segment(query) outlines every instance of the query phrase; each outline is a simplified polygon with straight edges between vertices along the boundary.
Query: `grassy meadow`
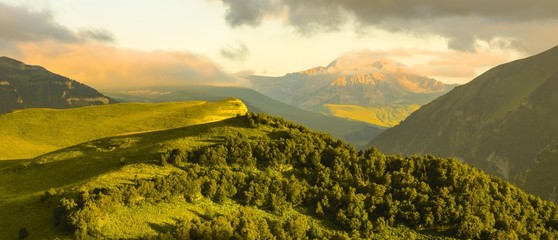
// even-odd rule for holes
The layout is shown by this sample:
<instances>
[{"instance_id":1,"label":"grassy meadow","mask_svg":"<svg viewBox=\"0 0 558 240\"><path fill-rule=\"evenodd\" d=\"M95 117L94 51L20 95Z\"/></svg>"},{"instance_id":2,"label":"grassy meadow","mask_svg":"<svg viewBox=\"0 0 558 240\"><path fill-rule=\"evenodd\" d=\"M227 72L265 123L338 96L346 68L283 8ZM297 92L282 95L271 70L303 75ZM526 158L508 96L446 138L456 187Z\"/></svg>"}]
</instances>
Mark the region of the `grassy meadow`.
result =
<instances>
[{"instance_id":1,"label":"grassy meadow","mask_svg":"<svg viewBox=\"0 0 558 240\"><path fill-rule=\"evenodd\" d=\"M331 104L325 104L324 106L331 115L342 118L369 123L375 125L385 127L392 127L398 124L413 112L419 109L420 105L391 106L384 106L366 107L355 105Z\"/></svg>"},{"instance_id":2,"label":"grassy meadow","mask_svg":"<svg viewBox=\"0 0 558 240\"><path fill-rule=\"evenodd\" d=\"M58 110L52 109L28 109L15 111L11 113L0 115L0 160L32 158L61 148L92 140L111 136L175 128L222 120L247 113L247 109L241 101L236 99L228 99L220 102L193 101L188 102L152 103L123 103L104 106L94 106L71 109Z\"/></svg>"}]
</instances>

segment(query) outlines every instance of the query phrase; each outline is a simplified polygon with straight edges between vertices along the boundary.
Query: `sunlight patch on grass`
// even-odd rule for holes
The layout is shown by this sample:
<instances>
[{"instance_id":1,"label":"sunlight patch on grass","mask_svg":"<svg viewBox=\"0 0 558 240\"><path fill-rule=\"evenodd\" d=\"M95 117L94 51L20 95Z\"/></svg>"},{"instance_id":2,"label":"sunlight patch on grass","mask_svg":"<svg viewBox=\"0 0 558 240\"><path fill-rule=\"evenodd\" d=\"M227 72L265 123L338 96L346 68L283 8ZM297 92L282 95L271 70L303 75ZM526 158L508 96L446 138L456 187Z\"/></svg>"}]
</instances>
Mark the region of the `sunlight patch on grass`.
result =
<instances>
[{"instance_id":1,"label":"sunlight patch on grass","mask_svg":"<svg viewBox=\"0 0 558 240\"><path fill-rule=\"evenodd\" d=\"M327 104L323 106L334 116L368 123L385 127L392 127L398 124L413 112L420 108L420 105L391 106L386 106L366 107L355 105Z\"/></svg>"}]
</instances>

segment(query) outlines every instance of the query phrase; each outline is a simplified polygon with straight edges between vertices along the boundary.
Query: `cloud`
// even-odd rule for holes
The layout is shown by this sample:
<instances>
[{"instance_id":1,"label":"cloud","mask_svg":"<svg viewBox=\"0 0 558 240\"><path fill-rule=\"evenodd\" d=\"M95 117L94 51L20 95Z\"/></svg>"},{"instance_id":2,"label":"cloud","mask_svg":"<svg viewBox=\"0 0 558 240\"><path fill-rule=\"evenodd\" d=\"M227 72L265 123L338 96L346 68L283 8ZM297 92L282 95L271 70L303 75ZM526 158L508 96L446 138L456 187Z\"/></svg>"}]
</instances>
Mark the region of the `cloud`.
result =
<instances>
[{"instance_id":1,"label":"cloud","mask_svg":"<svg viewBox=\"0 0 558 240\"><path fill-rule=\"evenodd\" d=\"M117 48L98 43L64 44L53 42L39 44L31 43L18 44L18 46L22 53L21 60L29 64L41 65L53 72L61 74L94 87L103 89L116 88L144 87L165 85L169 86L174 85L240 85L244 84L243 80L232 76L222 71L220 67L207 58L186 52L162 51L145 51Z\"/></svg>"},{"instance_id":2,"label":"cloud","mask_svg":"<svg viewBox=\"0 0 558 240\"><path fill-rule=\"evenodd\" d=\"M361 66L366 65L373 64L379 61L383 62L387 61L388 67L399 68L403 69L408 72L434 78L447 83L466 83L483 72L496 65L504 63L517 57L507 53L484 49L473 52L449 51L436 51L405 49L398 49L389 51L373 51L369 50L350 52L344 54L329 65L328 70L336 72L351 71Z\"/></svg>"},{"instance_id":3,"label":"cloud","mask_svg":"<svg viewBox=\"0 0 558 240\"><path fill-rule=\"evenodd\" d=\"M80 31L79 32L79 36L82 38L88 39L92 39L103 42L110 42L114 41L114 37L112 33L109 31L105 29L84 29Z\"/></svg>"},{"instance_id":4,"label":"cloud","mask_svg":"<svg viewBox=\"0 0 558 240\"><path fill-rule=\"evenodd\" d=\"M234 45L228 45L227 47L220 49L220 54L224 57L230 60L245 61L250 55L250 51L248 47L243 43L242 42L238 42Z\"/></svg>"},{"instance_id":5,"label":"cloud","mask_svg":"<svg viewBox=\"0 0 558 240\"><path fill-rule=\"evenodd\" d=\"M206 58L189 52L169 51L146 51L118 48L110 45L114 39L113 34L105 29L93 29L87 28L72 30L56 22L52 12L45 10L33 12L24 7L10 6L0 2L0 49L3 53L29 64L40 65L54 72L95 87L107 89L114 88L146 87L160 85L239 85L243 84L242 80L226 73L217 64ZM232 57L245 57L248 51L246 46L240 45L240 49L233 49Z\"/></svg>"},{"instance_id":6,"label":"cloud","mask_svg":"<svg viewBox=\"0 0 558 240\"><path fill-rule=\"evenodd\" d=\"M375 27L394 32L406 32L414 34L433 34L447 37L449 48L464 51L474 51L478 40L490 42L497 38L514 42L511 47L533 53L554 46L558 40L558 15L555 11L558 7L558 1L552 0L535 0L526 2L522 0L493 0L489 1L479 0L462 1L454 0L441 1L437 0L414 1L400 0L385 1L381 0L304 0L221 0L227 9L225 18L231 26L251 25L255 26L261 23L265 18L277 18L305 33L318 28L325 30L336 30L354 20L361 27ZM538 29L534 37L532 29Z\"/></svg>"},{"instance_id":7,"label":"cloud","mask_svg":"<svg viewBox=\"0 0 558 240\"><path fill-rule=\"evenodd\" d=\"M238 26L247 25L255 26L260 24L263 16L278 13L281 7L281 0L221 0L225 5L229 6L228 10L225 16L225 18L230 25L234 27Z\"/></svg>"},{"instance_id":8,"label":"cloud","mask_svg":"<svg viewBox=\"0 0 558 240\"><path fill-rule=\"evenodd\" d=\"M70 43L80 42L88 40L92 40L105 41L109 42L114 40L111 34L105 30L99 29L96 30L86 29L79 32L75 32L61 25L56 22L52 13L48 10L44 10L37 12L33 12L24 7L11 6L0 2L0 41L11 42L28 42L48 40L53 40L61 42Z\"/></svg>"}]
</instances>

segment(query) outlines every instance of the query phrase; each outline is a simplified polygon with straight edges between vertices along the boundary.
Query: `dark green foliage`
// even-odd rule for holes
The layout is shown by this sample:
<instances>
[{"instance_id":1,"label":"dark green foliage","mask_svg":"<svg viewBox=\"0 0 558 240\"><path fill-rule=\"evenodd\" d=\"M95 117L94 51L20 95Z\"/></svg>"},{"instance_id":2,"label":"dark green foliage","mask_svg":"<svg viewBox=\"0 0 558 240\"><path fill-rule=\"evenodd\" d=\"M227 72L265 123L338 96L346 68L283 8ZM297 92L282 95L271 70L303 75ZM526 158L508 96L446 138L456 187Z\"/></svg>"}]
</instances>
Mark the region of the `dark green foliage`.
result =
<instances>
[{"instance_id":1,"label":"dark green foliage","mask_svg":"<svg viewBox=\"0 0 558 240\"><path fill-rule=\"evenodd\" d=\"M21 228L19 231L19 239L24 239L28 237L29 235L28 230L25 228Z\"/></svg>"},{"instance_id":2,"label":"dark green foliage","mask_svg":"<svg viewBox=\"0 0 558 240\"><path fill-rule=\"evenodd\" d=\"M259 114L250 114L244 117L248 125L252 119L257 124L273 126L277 129L266 137L251 139L241 134L227 137L221 142L211 146L191 151L176 149L164 153L162 159L183 170L166 176L160 176L109 189L96 189L83 193L74 201L63 198L60 204L58 218L61 225L68 223L79 237L95 236L99 234L88 230L87 223L109 212L114 204L132 205L141 202L195 201L203 197L219 203L230 200L242 205L272 212L280 216L289 210L295 209L306 214L304 218L294 217L276 221L238 213L228 216L211 216L181 220L170 232L161 234L161 239L172 237L181 239L198 238L229 238L252 239L273 236L280 238L335 237L368 238L390 226L405 226L416 231L475 239L526 238L558 238L558 209L554 204L525 193L509 183L453 159L437 158L429 155L408 157L384 155L375 149L357 151L352 147L325 134L315 133L279 119ZM330 223L342 232L337 236L333 236L331 231L311 224L307 218L317 218Z\"/></svg>"},{"instance_id":3,"label":"dark green foliage","mask_svg":"<svg viewBox=\"0 0 558 240\"><path fill-rule=\"evenodd\" d=\"M211 216L205 216L181 219L173 228L170 232L162 233L156 239L259 239L285 239L330 238L334 235L328 235L314 225L309 224L306 218L293 216L282 220L271 220L258 216L254 216L241 212L234 212L227 215Z\"/></svg>"},{"instance_id":4,"label":"dark green foliage","mask_svg":"<svg viewBox=\"0 0 558 240\"><path fill-rule=\"evenodd\" d=\"M554 202L558 202L558 174L556 174L558 171L558 138L540 151L534 164L520 174L517 180L522 188L526 189L526 191L540 196Z\"/></svg>"},{"instance_id":5,"label":"dark green foliage","mask_svg":"<svg viewBox=\"0 0 558 240\"><path fill-rule=\"evenodd\" d=\"M40 196L40 202L49 205L52 203L53 199L57 199L55 198L60 194L53 188L48 189L50 190L45 191L43 195Z\"/></svg>"}]
</instances>

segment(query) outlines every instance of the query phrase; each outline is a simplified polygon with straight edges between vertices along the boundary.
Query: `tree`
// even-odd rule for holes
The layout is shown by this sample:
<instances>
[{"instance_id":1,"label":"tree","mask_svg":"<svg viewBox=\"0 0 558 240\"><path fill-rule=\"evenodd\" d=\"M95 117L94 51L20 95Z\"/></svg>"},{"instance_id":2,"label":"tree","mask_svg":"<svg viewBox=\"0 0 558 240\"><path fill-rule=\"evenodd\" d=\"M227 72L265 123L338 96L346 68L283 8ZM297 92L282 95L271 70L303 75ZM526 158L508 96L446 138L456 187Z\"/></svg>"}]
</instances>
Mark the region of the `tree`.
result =
<instances>
[{"instance_id":1,"label":"tree","mask_svg":"<svg viewBox=\"0 0 558 240\"><path fill-rule=\"evenodd\" d=\"M19 239L24 239L28 237L29 235L28 230L24 227L25 228L21 228L19 231Z\"/></svg>"},{"instance_id":2,"label":"tree","mask_svg":"<svg viewBox=\"0 0 558 240\"><path fill-rule=\"evenodd\" d=\"M458 235L469 239L479 239L483 230L484 226L484 225L482 221L479 217L472 215L466 215L464 219L462 221L458 228Z\"/></svg>"}]
</instances>

